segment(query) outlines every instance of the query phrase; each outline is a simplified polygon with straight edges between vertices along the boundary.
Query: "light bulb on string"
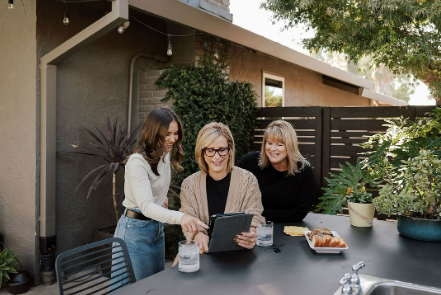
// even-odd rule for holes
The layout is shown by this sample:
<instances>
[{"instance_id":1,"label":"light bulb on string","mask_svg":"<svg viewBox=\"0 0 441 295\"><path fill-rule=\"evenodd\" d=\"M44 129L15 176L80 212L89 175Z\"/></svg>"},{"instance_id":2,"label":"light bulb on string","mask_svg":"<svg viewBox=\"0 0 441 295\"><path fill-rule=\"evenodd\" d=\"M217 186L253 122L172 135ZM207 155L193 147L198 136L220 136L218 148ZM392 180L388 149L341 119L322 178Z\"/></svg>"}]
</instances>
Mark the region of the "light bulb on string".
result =
<instances>
[{"instance_id":1,"label":"light bulb on string","mask_svg":"<svg viewBox=\"0 0 441 295\"><path fill-rule=\"evenodd\" d=\"M218 50L216 47L215 50L214 56L217 60L219 57Z\"/></svg>"},{"instance_id":2,"label":"light bulb on string","mask_svg":"<svg viewBox=\"0 0 441 295\"><path fill-rule=\"evenodd\" d=\"M8 0L8 9L13 9L14 7L13 0Z\"/></svg>"},{"instance_id":3,"label":"light bulb on string","mask_svg":"<svg viewBox=\"0 0 441 295\"><path fill-rule=\"evenodd\" d=\"M169 43L168 41L167 54L168 56L172 56L172 51L171 38L171 34L168 34L168 39Z\"/></svg>"},{"instance_id":4,"label":"light bulb on string","mask_svg":"<svg viewBox=\"0 0 441 295\"><path fill-rule=\"evenodd\" d=\"M123 34L126 29L130 26L130 21L126 21L125 23L124 21L124 24L118 27L118 33Z\"/></svg>"},{"instance_id":5,"label":"light bulb on string","mask_svg":"<svg viewBox=\"0 0 441 295\"><path fill-rule=\"evenodd\" d=\"M69 13L66 11L64 14L63 23L64 25L68 25L70 22L69 17Z\"/></svg>"},{"instance_id":6,"label":"light bulb on string","mask_svg":"<svg viewBox=\"0 0 441 295\"><path fill-rule=\"evenodd\" d=\"M205 50L207 47L207 43L204 39L204 43L203 46Z\"/></svg>"}]
</instances>

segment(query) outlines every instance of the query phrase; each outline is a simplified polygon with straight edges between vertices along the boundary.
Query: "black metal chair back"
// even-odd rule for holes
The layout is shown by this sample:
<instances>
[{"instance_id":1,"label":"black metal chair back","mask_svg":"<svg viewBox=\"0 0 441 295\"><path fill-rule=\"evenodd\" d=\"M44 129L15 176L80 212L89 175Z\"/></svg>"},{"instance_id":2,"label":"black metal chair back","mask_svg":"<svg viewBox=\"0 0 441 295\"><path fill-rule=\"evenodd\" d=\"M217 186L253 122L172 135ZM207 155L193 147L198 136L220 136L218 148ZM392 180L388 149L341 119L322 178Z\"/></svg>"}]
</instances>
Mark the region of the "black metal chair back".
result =
<instances>
[{"instance_id":1,"label":"black metal chair back","mask_svg":"<svg viewBox=\"0 0 441 295\"><path fill-rule=\"evenodd\" d=\"M88 294L107 294L136 281L132 265L125 242L119 238L112 238L92 243L64 252L58 256L55 263L60 295Z\"/></svg>"}]
</instances>

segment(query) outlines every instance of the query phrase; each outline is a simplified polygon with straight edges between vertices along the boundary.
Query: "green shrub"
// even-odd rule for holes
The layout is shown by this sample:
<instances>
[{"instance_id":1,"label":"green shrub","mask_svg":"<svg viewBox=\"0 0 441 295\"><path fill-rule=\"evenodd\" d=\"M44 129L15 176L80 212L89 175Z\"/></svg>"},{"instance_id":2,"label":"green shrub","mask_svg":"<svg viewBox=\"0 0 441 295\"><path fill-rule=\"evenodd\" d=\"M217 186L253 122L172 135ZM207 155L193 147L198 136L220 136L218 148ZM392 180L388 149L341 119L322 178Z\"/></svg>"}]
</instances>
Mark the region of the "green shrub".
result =
<instances>
[{"instance_id":1,"label":"green shrub","mask_svg":"<svg viewBox=\"0 0 441 295\"><path fill-rule=\"evenodd\" d=\"M180 186L184 178L199 170L194 157L194 150L198 132L205 124L216 121L224 123L230 128L235 140L236 152L235 156L237 160L250 151L253 139L253 131L256 119L257 105L254 92L250 83L226 81L221 69L208 65L203 65L199 67L189 66L180 68L172 67L166 70L158 79L156 83L160 88L165 88L169 90L164 100L173 99L173 108L181 119L184 126L185 133L183 144L185 155L182 165L184 169L183 173L177 174L174 178L174 184Z\"/></svg>"},{"instance_id":2,"label":"green shrub","mask_svg":"<svg viewBox=\"0 0 441 295\"><path fill-rule=\"evenodd\" d=\"M156 86L169 89L164 101L172 99L174 109L181 119L184 127L185 134L183 144L185 155L182 164L184 171L173 176L172 183L179 188L183 180L190 175L198 171L199 169L194 157L194 151L198 132L205 124L216 121L226 124L230 129L235 140L235 156L237 161L245 154L250 151L253 140L253 131L256 121L257 106L255 94L250 83L236 82L227 81L222 71L226 68L219 62L214 64L208 60L198 67L188 66L180 68L172 67L166 70L156 81ZM167 259L173 258L177 251L178 241L185 239L179 226L173 225L166 225L165 230L166 254ZM180 206L180 199L175 195L172 209L178 210Z\"/></svg>"}]
</instances>

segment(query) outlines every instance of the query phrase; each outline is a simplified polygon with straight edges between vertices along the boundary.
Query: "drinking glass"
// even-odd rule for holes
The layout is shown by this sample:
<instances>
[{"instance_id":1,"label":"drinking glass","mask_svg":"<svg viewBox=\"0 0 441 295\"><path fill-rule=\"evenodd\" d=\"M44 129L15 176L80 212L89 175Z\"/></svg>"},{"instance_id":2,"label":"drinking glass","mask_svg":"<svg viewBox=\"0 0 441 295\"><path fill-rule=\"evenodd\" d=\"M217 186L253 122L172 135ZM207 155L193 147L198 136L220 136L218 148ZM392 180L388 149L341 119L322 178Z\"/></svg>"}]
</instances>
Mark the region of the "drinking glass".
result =
<instances>
[{"instance_id":1,"label":"drinking glass","mask_svg":"<svg viewBox=\"0 0 441 295\"><path fill-rule=\"evenodd\" d=\"M271 221L267 221L266 223L259 226L258 226L256 230L257 234L257 243L255 243L259 246L265 246L263 247L272 246L273 244L273 222Z\"/></svg>"},{"instance_id":2,"label":"drinking glass","mask_svg":"<svg viewBox=\"0 0 441 295\"><path fill-rule=\"evenodd\" d=\"M199 243L192 240L179 241L179 270L182 272L194 272L198 271L200 267L199 256Z\"/></svg>"}]
</instances>

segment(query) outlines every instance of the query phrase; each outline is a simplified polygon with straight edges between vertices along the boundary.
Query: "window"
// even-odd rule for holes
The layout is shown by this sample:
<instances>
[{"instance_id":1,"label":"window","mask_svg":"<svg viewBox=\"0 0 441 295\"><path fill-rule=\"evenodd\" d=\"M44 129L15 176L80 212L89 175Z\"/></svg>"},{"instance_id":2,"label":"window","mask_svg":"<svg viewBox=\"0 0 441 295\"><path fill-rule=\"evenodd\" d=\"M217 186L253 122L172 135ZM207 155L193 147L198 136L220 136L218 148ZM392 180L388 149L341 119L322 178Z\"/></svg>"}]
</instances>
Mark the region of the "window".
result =
<instances>
[{"instance_id":1,"label":"window","mask_svg":"<svg viewBox=\"0 0 441 295\"><path fill-rule=\"evenodd\" d=\"M285 78L266 73L263 73L262 102L262 107L284 107L284 84Z\"/></svg>"}]
</instances>

